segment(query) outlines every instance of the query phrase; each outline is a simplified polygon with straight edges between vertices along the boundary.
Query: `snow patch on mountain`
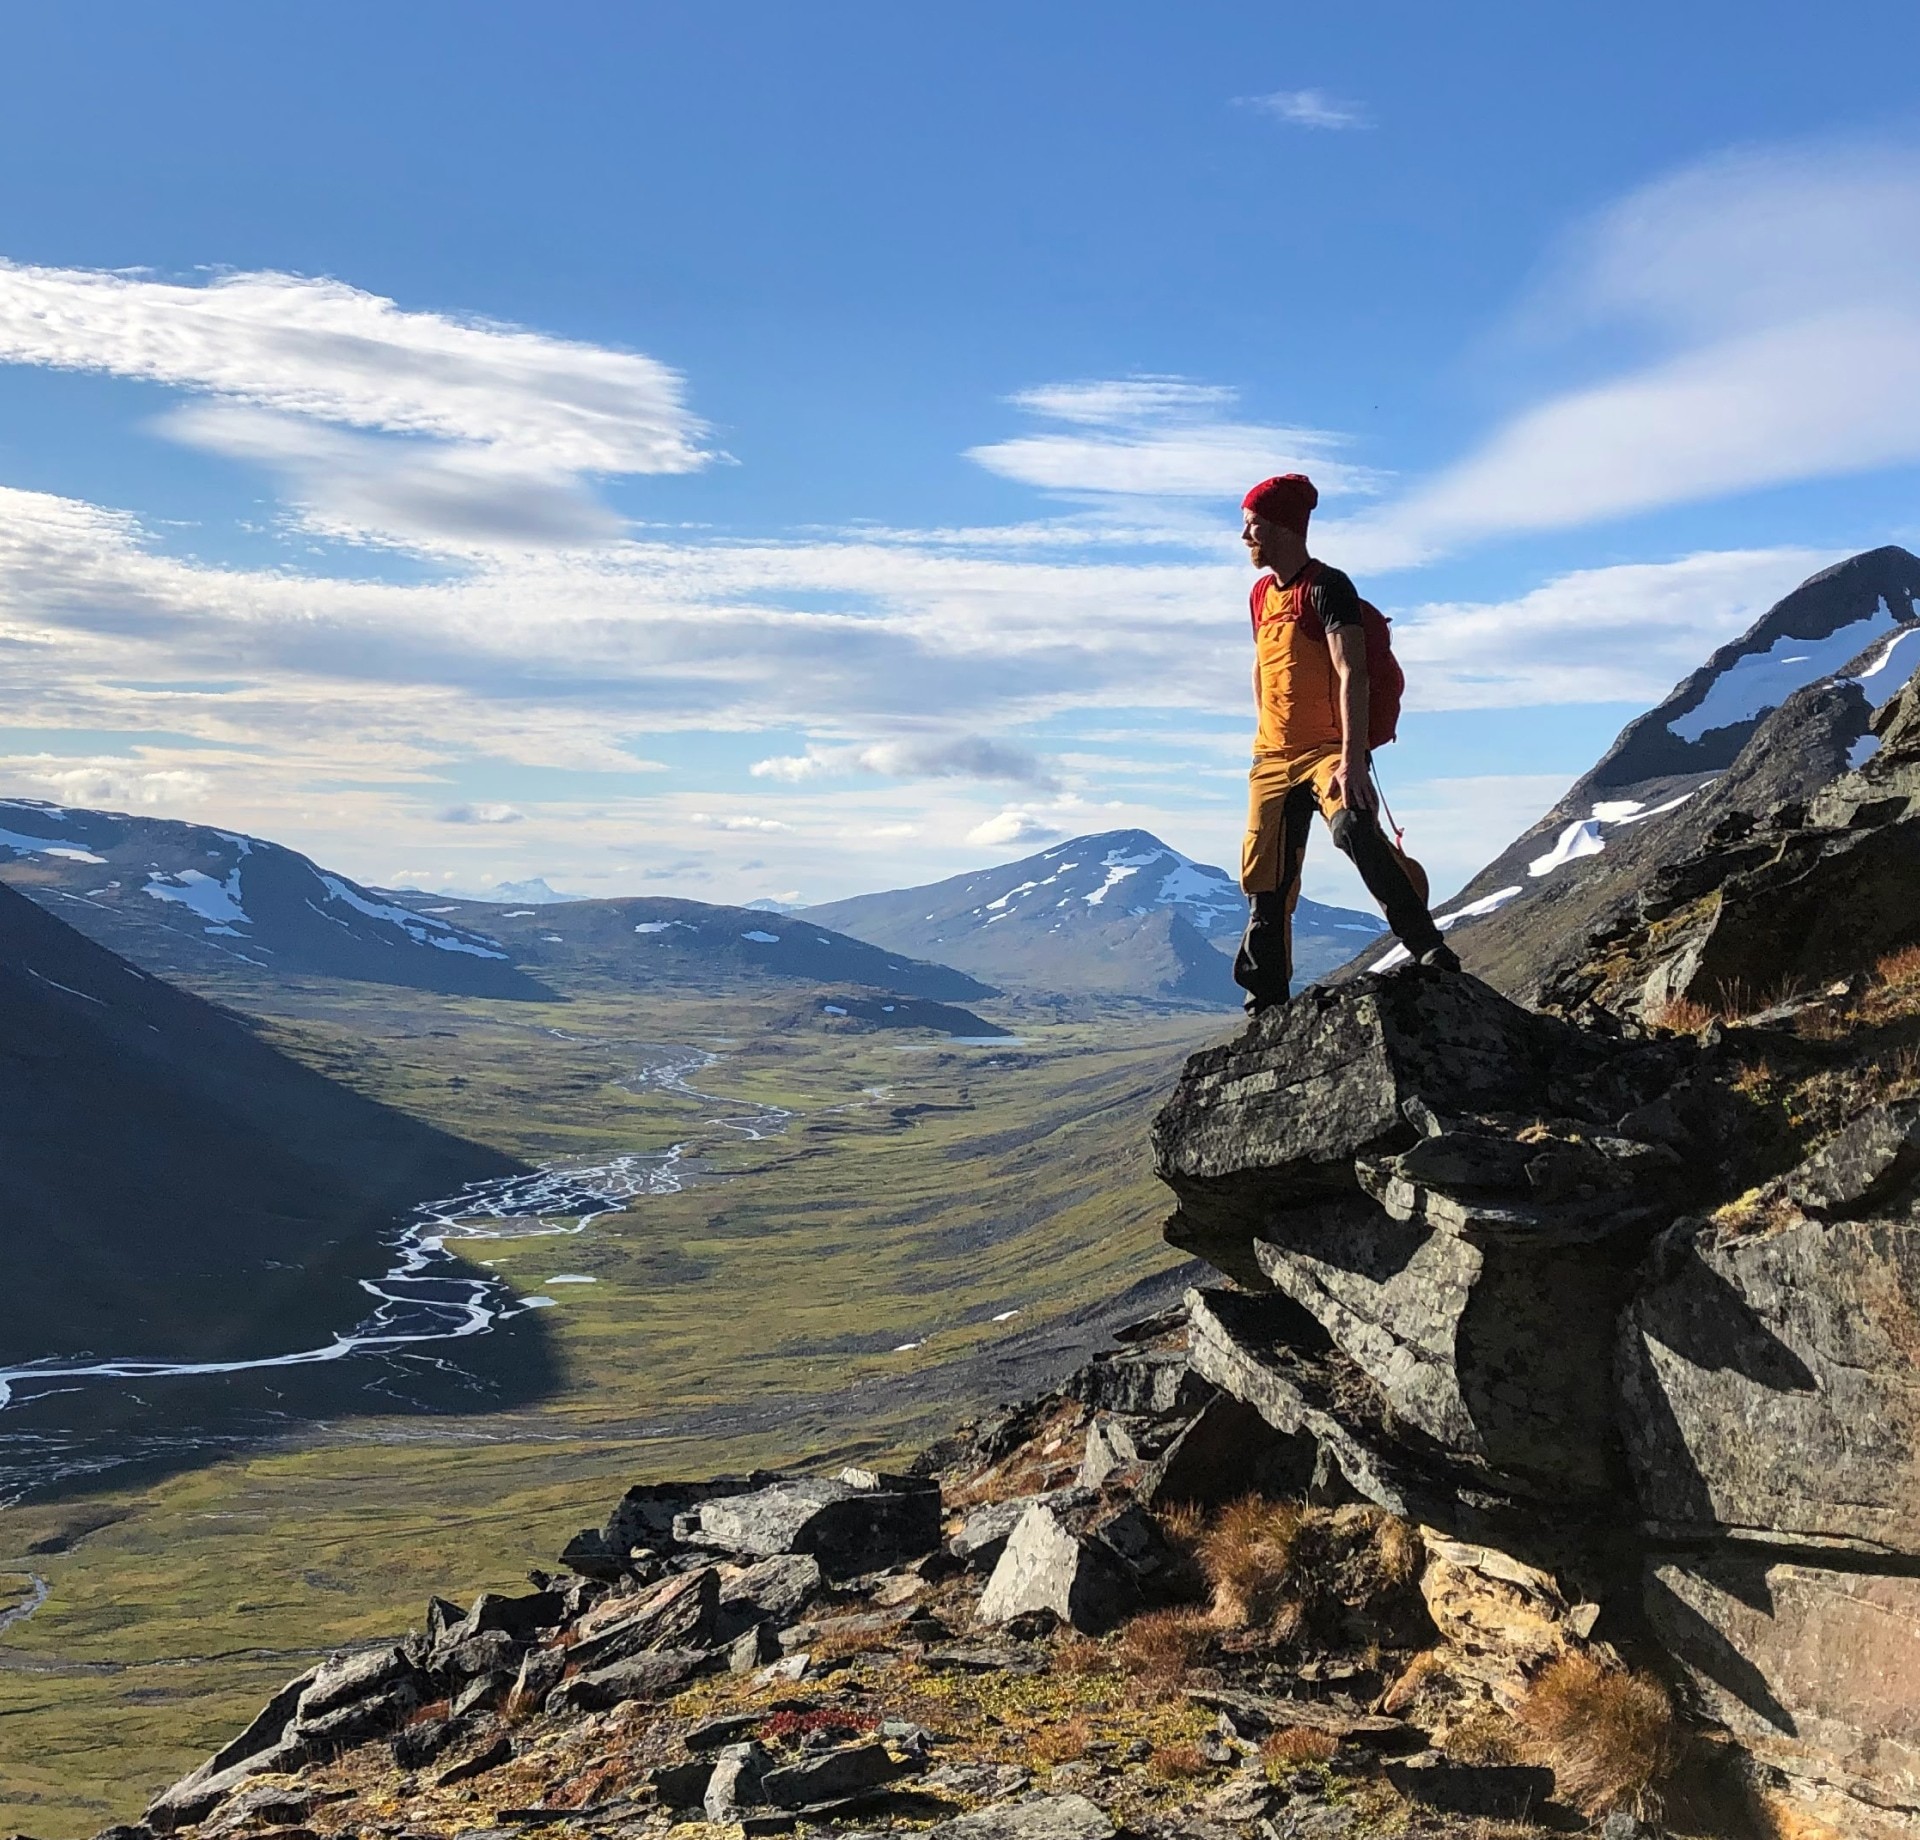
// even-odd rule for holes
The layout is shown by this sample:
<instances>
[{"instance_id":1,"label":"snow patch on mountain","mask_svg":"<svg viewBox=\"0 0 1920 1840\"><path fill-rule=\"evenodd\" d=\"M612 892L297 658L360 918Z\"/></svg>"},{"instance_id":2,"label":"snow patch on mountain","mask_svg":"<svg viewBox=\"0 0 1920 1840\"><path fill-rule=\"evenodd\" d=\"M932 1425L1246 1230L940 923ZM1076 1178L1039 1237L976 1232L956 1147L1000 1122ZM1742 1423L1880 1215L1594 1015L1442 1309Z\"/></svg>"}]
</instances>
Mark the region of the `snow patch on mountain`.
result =
<instances>
[{"instance_id":1,"label":"snow patch on mountain","mask_svg":"<svg viewBox=\"0 0 1920 1840\"><path fill-rule=\"evenodd\" d=\"M319 877L330 901L337 900L365 916L394 925L418 943L444 950L505 961L510 955L491 944L453 928L448 922L366 896L337 876L322 872Z\"/></svg>"},{"instance_id":2,"label":"snow patch on mountain","mask_svg":"<svg viewBox=\"0 0 1920 1840\"><path fill-rule=\"evenodd\" d=\"M1780 636L1765 651L1739 657L1715 678L1698 705L1669 721L1670 730L1684 741L1696 742L1709 731L1751 720L1780 705L1797 690L1838 671L1877 639L1895 632L1901 626L1882 595L1869 617L1841 626L1821 639Z\"/></svg>"},{"instance_id":3,"label":"snow patch on mountain","mask_svg":"<svg viewBox=\"0 0 1920 1840\"><path fill-rule=\"evenodd\" d=\"M1528 862L1528 874L1534 878L1543 877L1576 860L1601 854L1605 850L1604 826L1636 824L1676 809L1694 795L1691 791L1649 808L1640 800L1599 801L1593 805L1590 817L1566 824L1551 849Z\"/></svg>"},{"instance_id":4,"label":"snow patch on mountain","mask_svg":"<svg viewBox=\"0 0 1920 1840\"><path fill-rule=\"evenodd\" d=\"M143 892L151 898L184 906L206 922L205 931L240 938L237 927L254 925L241 900L241 868L237 864L225 879L217 879L193 868L170 875L150 873Z\"/></svg>"},{"instance_id":5,"label":"snow patch on mountain","mask_svg":"<svg viewBox=\"0 0 1920 1840\"><path fill-rule=\"evenodd\" d=\"M0 829L0 847L17 854L38 854L92 864L103 864L107 859L78 846Z\"/></svg>"},{"instance_id":6,"label":"snow patch on mountain","mask_svg":"<svg viewBox=\"0 0 1920 1840\"><path fill-rule=\"evenodd\" d=\"M1902 689L1920 666L1920 648L1903 649L1904 643L1920 631L1920 626L1904 626L1890 638L1871 662L1852 681L1866 687L1871 683L1870 700L1883 702ZM1894 676L1882 682L1874 682L1894 664L1897 653L1900 660Z\"/></svg>"}]
</instances>

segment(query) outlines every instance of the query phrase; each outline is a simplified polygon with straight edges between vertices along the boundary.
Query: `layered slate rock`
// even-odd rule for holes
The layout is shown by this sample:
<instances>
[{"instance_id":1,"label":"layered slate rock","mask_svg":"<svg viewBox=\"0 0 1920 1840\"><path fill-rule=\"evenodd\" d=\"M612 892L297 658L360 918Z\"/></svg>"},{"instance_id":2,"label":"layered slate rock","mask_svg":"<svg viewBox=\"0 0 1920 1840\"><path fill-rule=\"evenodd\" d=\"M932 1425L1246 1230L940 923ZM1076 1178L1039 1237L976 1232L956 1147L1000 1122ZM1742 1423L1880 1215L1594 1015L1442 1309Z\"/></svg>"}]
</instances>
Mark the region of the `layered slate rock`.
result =
<instances>
[{"instance_id":1,"label":"layered slate rock","mask_svg":"<svg viewBox=\"0 0 1920 1840\"><path fill-rule=\"evenodd\" d=\"M858 1472L861 1481L823 1477L789 1478L745 1494L712 1497L675 1521L675 1538L682 1543L756 1558L784 1554L811 1554L829 1578L845 1578L874 1570L933 1551L941 1541L941 1505L938 1490L914 1478L869 1478Z\"/></svg>"},{"instance_id":2,"label":"layered slate rock","mask_svg":"<svg viewBox=\"0 0 1920 1840\"><path fill-rule=\"evenodd\" d=\"M1760 1195L1741 1223L1684 1221L1663 1238L1622 1324L1620 1363L1623 1423L1642 1511L1654 1532L1682 1537L1725 1531L1780 1544L1835 1545L1920 1559L1920 1218L1913 1195L1920 1169L1920 1103L1873 1107L1823 1150Z\"/></svg>"},{"instance_id":3,"label":"layered slate rock","mask_svg":"<svg viewBox=\"0 0 1920 1840\"><path fill-rule=\"evenodd\" d=\"M1370 1383L1383 1435L1417 1468L1458 1467L1485 1489L1553 1502L1614 1500L1623 1487L1610 1391L1614 1322L1647 1239L1669 1220L1688 1173L1671 1147L1624 1135L1618 1124L1674 1085L1687 1057L1667 1045L1613 1043L1523 1011L1475 981L1414 968L1319 992L1262 1019L1237 1042L1195 1057L1154 1128L1158 1167L1181 1203L1166 1235L1250 1285L1282 1291L1319 1324L1327 1346ZM1358 1463L1322 1428L1356 1489L1403 1511L1413 1498L1382 1471L1396 1460L1377 1447ZM1286 1432L1308 1423L1303 1402L1265 1415ZM1248 1396L1201 1360L1198 1371L1239 1397Z\"/></svg>"},{"instance_id":4,"label":"layered slate rock","mask_svg":"<svg viewBox=\"0 0 1920 1840\"><path fill-rule=\"evenodd\" d=\"M1547 981L1541 996L1547 1007L1570 1013L1588 1005L1656 1019L1680 999L1712 1005L1851 977L1883 955L1920 942L1920 797L1920 678L1871 714L1873 755L1807 800L1727 812L1696 850L1660 868L1632 901L1593 937L1594 949Z\"/></svg>"},{"instance_id":5,"label":"layered slate rock","mask_svg":"<svg viewBox=\"0 0 1920 1840\"><path fill-rule=\"evenodd\" d=\"M1805 1563L1778 1562L1735 1548L1688 1558L1659 1559L1648 1565L1645 1608L1653 1630L1686 1668L1704 1709L1732 1732L1755 1759L1791 1779L1798 1805L1849 1835L1890 1836L1920 1829L1920 1577L1828 1569Z\"/></svg>"}]
</instances>

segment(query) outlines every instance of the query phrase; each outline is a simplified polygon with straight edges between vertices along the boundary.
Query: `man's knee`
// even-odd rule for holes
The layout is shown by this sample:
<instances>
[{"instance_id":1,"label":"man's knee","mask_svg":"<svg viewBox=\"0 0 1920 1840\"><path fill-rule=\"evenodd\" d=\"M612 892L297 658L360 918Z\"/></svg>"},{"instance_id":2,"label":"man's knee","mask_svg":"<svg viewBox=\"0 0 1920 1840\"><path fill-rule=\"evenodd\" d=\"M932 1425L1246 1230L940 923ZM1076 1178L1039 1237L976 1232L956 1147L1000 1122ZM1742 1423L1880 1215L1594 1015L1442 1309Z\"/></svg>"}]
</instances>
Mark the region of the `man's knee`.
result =
<instances>
[{"instance_id":1,"label":"man's knee","mask_svg":"<svg viewBox=\"0 0 1920 1840\"><path fill-rule=\"evenodd\" d=\"M1336 847L1350 856L1364 836L1368 823L1367 814L1343 807L1331 816L1329 823L1332 840Z\"/></svg>"},{"instance_id":2,"label":"man's knee","mask_svg":"<svg viewBox=\"0 0 1920 1840\"><path fill-rule=\"evenodd\" d=\"M1283 891L1272 890L1253 893L1249 903L1249 927L1262 930L1283 925L1288 917L1288 905Z\"/></svg>"}]
</instances>

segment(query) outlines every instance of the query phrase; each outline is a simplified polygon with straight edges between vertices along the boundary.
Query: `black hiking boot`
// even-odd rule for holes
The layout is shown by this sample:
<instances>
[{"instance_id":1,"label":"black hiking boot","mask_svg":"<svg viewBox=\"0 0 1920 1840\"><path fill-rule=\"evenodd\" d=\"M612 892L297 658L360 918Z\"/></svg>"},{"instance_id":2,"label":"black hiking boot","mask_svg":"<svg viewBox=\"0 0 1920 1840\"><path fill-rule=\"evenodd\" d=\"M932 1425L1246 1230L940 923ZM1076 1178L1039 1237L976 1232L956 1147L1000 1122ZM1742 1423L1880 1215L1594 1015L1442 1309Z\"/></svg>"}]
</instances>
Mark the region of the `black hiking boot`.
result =
<instances>
[{"instance_id":1,"label":"black hiking boot","mask_svg":"<svg viewBox=\"0 0 1920 1840\"><path fill-rule=\"evenodd\" d=\"M1457 954L1442 941L1418 956L1417 962L1424 967L1456 973L1460 973L1463 968Z\"/></svg>"}]
</instances>

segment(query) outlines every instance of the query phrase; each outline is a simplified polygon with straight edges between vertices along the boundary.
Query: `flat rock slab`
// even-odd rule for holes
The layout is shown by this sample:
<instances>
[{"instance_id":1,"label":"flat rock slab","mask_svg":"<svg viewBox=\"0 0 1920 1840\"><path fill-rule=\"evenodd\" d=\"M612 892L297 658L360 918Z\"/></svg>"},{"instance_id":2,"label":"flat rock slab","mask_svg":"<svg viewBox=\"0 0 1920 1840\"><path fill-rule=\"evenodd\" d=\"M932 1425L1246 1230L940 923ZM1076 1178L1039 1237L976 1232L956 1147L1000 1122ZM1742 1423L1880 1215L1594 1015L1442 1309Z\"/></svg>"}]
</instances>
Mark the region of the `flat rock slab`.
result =
<instances>
[{"instance_id":1,"label":"flat rock slab","mask_svg":"<svg viewBox=\"0 0 1920 1840\"><path fill-rule=\"evenodd\" d=\"M714 1635L720 1596L719 1573L710 1566L675 1575L634 1596L607 1598L579 1622L580 1637L569 1657L584 1670L654 1649L706 1647Z\"/></svg>"},{"instance_id":2,"label":"flat rock slab","mask_svg":"<svg viewBox=\"0 0 1920 1840\"><path fill-rule=\"evenodd\" d=\"M1735 1236L1701 1223L1676 1228L1659 1243L1647 1282L1623 1319L1619 1367L1626 1445L1643 1516L1658 1532L1681 1536L1721 1528L1785 1543L1839 1543L1911 1557L1920 1556L1920 1222L1808 1219L1772 1230Z\"/></svg>"},{"instance_id":3,"label":"flat rock slab","mask_svg":"<svg viewBox=\"0 0 1920 1840\"><path fill-rule=\"evenodd\" d=\"M1215 1183L1259 1176L1262 1207L1298 1205L1351 1189L1351 1159L1376 1148L1411 1148L1417 1134L1406 1121L1405 1101L1420 1098L1437 1111L1536 1107L1555 1060L1561 1057L1605 1058L1567 1026L1527 1012L1474 980L1410 968L1341 985L1309 987L1289 1005L1266 1013L1234 1041L1190 1056L1177 1089L1153 1123L1156 1171L1186 1204Z\"/></svg>"},{"instance_id":4,"label":"flat rock slab","mask_svg":"<svg viewBox=\"0 0 1920 1840\"><path fill-rule=\"evenodd\" d=\"M793 1763L768 1770L761 1780L761 1792L769 1803L795 1809L854 1796L893 1782L902 1772L881 1741L866 1741L808 1755Z\"/></svg>"},{"instance_id":5,"label":"flat rock slab","mask_svg":"<svg viewBox=\"0 0 1920 1840\"><path fill-rule=\"evenodd\" d=\"M576 1675L553 1689L545 1702L548 1713L561 1714L600 1711L630 1700L653 1701L666 1697L715 1663L711 1652L698 1650L666 1650L636 1656Z\"/></svg>"},{"instance_id":6,"label":"flat rock slab","mask_svg":"<svg viewBox=\"0 0 1920 1840\"><path fill-rule=\"evenodd\" d=\"M1114 1840L1115 1826L1102 1810L1083 1795L1069 1794L1041 1797L983 1808L939 1825L930 1831L939 1840Z\"/></svg>"},{"instance_id":7,"label":"flat rock slab","mask_svg":"<svg viewBox=\"0 0 1920 1840\"><path fill-rule=\"evenodd\" d=\"M1835 1805L1851 1804L1855 1819L1842 1830L1920 1832L1920 1577L1831 1570L1795 1563L1769 1563L1764 1555L1723 1552L1710 1557L1653 1563L1646 1575L1645 1608L1656 1635L1685 1666L1709 1715L1723 1723L1752 1755L1791 1778L1806 1796Z\"/></svg>"},{"instance_id":8,"label":"flat rock slab","mask_svg":"<svg viewBox=\"0 0 1920 1840\"><path fill-rule=\"evenodd\" d=\"M1443 1812L1482 1818L1518 1820L1537 1813L1552 1798L1556 1778L1549 1768L1517 1765L1476 1765L1458 1762L1430 1752L1419 1756L1386 1763L1383 1770L1394 1787L1411 1802Z\"/></svg>"},{"instance_id":9,"label":"flat rock slab","mask_svg":"<svg viewBox=\"0 0 1920 1840\"><path fill-rule=\"evenodd\" d=\"M1185 1696L1195 1704L1226 1713L1243 1733L1261 1733L1292 1728L1311 1729L1376 1750L1406 1749L1425 1743L1418 1729L1396 1718L1347 1709L1316 1700L1257 1695L1233 1690L1193 1688Z\"/></svg>"},{"instance_id":10,"label":"flat rock slab","mask_svg":"<svg viewBox=\"0 0 1920 1840\"><path fill-rule=\"evenodd\" d=\"M681 1542L761 1558L797 1553L811 1554L828 1577L841 1580L897 1564L935 1550L941 1541L941 1500L937 1488L901 1490L859 1488L835 1478L806 1477L784 1480L746 1494L709 1499L675 1521L675 1535Z\"/></svg>"}]
</instances>

